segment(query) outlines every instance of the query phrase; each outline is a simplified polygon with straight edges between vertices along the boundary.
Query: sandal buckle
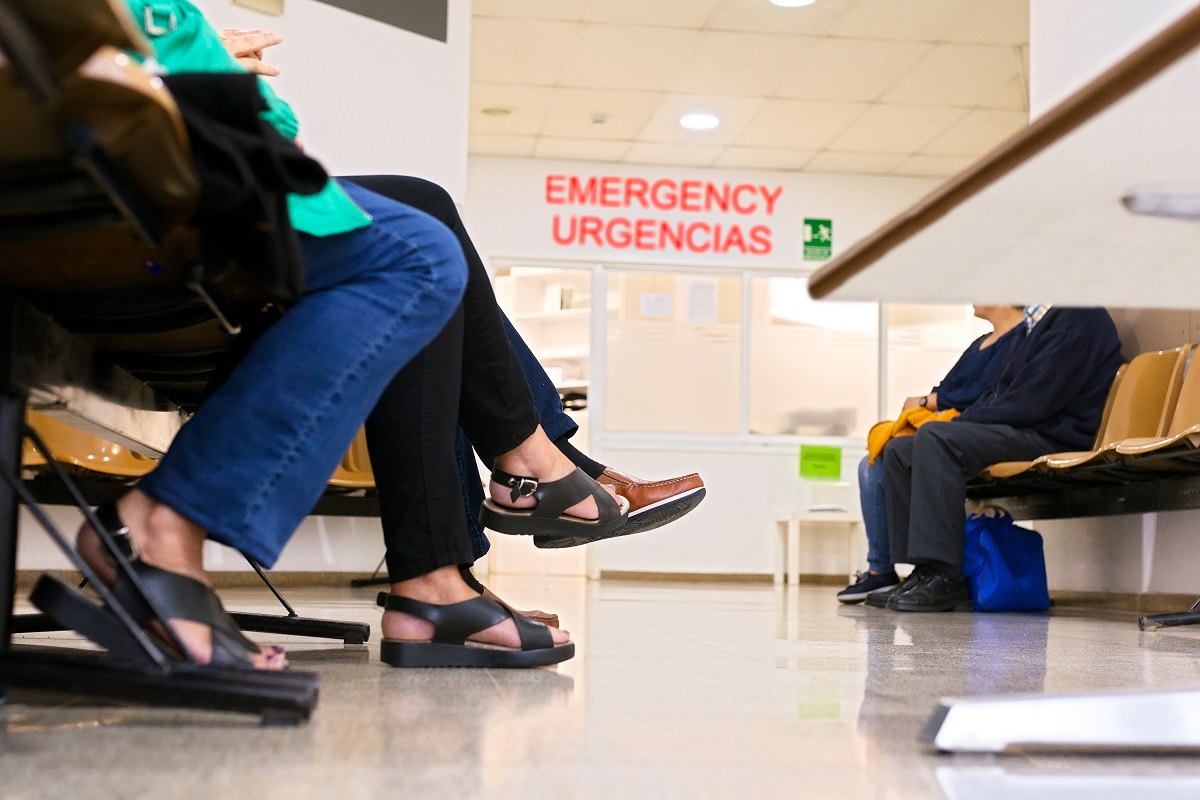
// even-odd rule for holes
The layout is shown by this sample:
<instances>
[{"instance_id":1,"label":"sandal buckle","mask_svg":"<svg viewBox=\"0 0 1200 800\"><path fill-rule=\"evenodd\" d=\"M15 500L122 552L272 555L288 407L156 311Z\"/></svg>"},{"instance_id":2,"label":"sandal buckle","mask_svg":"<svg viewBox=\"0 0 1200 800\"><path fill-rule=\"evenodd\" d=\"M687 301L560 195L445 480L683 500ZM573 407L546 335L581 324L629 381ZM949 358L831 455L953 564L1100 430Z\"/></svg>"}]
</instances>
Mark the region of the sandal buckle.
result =
<instances>
[{"instance_id":1,"label":"sandal buckle","mask_svg":"<svg viewBox=\"0 0 1200 800\"><path fill-rule=\"evenodd\" d=\"M518 497L528 497L533 496L539 485L539 481L533 478L519 477L510 482L513 492L513 497L514 501Z\"/></svg>"}]
</instances>

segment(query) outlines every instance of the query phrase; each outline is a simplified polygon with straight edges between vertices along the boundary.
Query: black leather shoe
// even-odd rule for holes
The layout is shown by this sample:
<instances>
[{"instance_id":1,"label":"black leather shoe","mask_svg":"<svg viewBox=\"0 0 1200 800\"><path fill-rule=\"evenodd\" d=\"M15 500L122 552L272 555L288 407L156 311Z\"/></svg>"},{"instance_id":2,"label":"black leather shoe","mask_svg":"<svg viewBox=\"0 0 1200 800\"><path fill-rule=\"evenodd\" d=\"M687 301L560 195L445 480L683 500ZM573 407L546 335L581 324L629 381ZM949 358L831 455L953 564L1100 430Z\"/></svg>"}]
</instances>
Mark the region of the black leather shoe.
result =
<instances>
[{"instance_id":1,"label":"black leather shoe","mask_svg":"<svg viewBox=\"0 0 1200 800\"><path fill-rule=\"evenodd\" d=\"M896 597L892 606L896 611L911 612L968 611L973 610L973 602L969 581L964 577L951 577L939 571L927 575L918 585Z\"/></svg>"},{"instance_id":2,"label":"black leather shoe","mask_svg":"<svg viewBox=\"0 0 1200 800\"><path fill-rule=\"evenodd\" d=\"M871 592L866 596L865 604L877 608L894 608L895 598L901 593L912 589L920 583L923 572L919 565L898 585L890 589Z\"/></svg>"}]
</instances>

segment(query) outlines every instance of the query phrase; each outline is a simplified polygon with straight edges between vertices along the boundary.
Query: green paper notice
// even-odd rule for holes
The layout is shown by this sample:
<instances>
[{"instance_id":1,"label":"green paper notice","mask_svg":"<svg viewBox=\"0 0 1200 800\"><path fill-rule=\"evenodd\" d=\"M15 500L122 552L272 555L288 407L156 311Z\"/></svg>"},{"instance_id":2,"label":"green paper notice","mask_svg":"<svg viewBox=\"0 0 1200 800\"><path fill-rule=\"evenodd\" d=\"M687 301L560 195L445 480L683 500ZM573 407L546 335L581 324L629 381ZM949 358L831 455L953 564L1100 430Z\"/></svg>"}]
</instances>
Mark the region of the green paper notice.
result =
<instances>
[{"instance_id":1,"label":"green paper notice","mask_svg":"<svg viewBox=\"0 0 1200 800\"><path fill-rule=\"evenodd\" d=\"M809 445L800 445L800 476L805 479L826 480L841 480L842 448L836 447Z\"/></svg>"}]
</instances>

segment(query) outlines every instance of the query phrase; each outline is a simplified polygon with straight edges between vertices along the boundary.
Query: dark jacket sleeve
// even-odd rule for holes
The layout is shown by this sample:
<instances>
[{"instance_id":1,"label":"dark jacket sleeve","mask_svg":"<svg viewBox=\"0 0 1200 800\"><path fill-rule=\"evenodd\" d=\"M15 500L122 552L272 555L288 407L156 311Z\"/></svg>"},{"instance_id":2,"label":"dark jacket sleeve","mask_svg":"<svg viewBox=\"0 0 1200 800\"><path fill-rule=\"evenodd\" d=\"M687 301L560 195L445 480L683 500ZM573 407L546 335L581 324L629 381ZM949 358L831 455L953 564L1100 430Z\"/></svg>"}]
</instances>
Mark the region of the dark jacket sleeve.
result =
<instances>
[{"instance_id":1,"label":"dark jacket sleeve","mask_svg":"<svg viewBox=\"0 0 1200 800\"><path fill-rule=\"evenodd\" d=\"M963 411L970 407L995 385L1004 367L1013 344L1023 333L1025 327L1019 326L1007 332L988 348L983 350L978 349L986 335L975 341L955 366L935 389L938 407L943 410L951 408ZM966 380L955 380L956 374L968 356L983 362Z\"/></svg>"},{"instance_id":2,"label":"dark jacket sleeve","mask_svg":"<svg viewBox=\"0 0 1200 800\"><path fill-rule=\"evenodd\" d=\"M1095 381L1095 373L1111 361L1114 347L1119 356L1120 343L1105 311L1105 320L1081 315L1075 316L1059 316L1039 334L1038 342L1028 342L1031 349L1019 370L1002 390L990 394L965 411L957 419L968 422L1005 424L1017 427L1033 427L1052 419L1066 408L1079 394L1081 388Z\"/></svg>"}]
</instances>

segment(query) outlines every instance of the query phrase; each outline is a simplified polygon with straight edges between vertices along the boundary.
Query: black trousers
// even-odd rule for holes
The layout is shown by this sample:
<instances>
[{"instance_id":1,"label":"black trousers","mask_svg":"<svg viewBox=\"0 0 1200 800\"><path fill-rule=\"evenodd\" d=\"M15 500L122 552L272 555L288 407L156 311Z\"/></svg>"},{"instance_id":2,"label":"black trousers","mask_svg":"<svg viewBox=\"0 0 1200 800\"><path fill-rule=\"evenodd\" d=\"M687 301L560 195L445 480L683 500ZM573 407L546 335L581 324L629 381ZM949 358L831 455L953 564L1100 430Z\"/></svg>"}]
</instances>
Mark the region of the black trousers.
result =
<instances>
[{"instance_id":1,"label":"black trousers","mask_svg":"<svg viewBox=\"0 0 1200 800\"><path fill-rule=\"evenodd\" d=\"M440 334L394 378L366 422L367 445L379 495L389 577L392 582L407 580L445 566L471 564L476 559L467 525L466 507L455 450L456 433L460 424L482 457L491 458L513 449L535 432L540 420L526 378L509 342L487 271L472 243L451 197L440 186L418 178L394 176L361 176L348 179L362 187L430 214L451 229L460 242L470 271L463 304Z\"/></svg>"},{"instance_id":2,"label":"black trousers","mask_svg":"<svg viewBox=\"0 0 1200 800\"><path fill-rule=\"evenodd\" d=\"M951 421L927 423L918 429L915 435L893 439L884 449L884 479L892 563L920 563L932 561L961 565L963 560L966 488L966 481L985 467L998 462L1030 460L1057 449L1052 441L1035 432L1006 425Z\"/></svg>"}]
</instances>

